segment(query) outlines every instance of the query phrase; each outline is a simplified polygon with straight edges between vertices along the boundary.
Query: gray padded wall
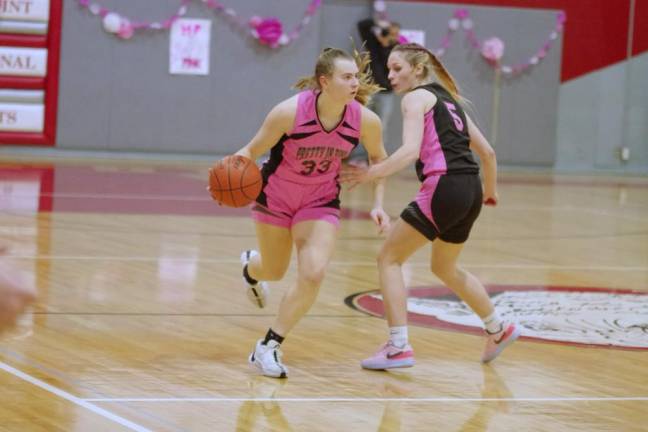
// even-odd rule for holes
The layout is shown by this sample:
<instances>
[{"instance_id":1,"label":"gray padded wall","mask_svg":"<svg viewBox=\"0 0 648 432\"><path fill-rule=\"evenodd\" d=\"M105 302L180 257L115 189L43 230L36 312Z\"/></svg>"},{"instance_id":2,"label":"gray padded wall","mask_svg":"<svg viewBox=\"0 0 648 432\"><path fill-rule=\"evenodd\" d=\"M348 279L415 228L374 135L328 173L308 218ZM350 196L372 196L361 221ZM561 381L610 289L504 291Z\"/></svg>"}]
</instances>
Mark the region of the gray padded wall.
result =
<instances>
[{"instance_id":1,"label":"gray padded wall","mask_svg":"<svg viewBox=\"0 0 648 432\"><path fill-rule=\"evenodd\" d=\"M62 148L109 150L128 150L225 154L238 148L251 138L271 106L293 93L289 87L297 77L311 72L316 54L325 44L349 48L349 35L357 39L356 22L371 13L371 2L367 0L325 0L323 7L295 44L277 51L269 51L232 30L224 20L197 2L193 2L186 18L212 18L211 70L208 76L190 77L168 75L168 32L137 35L132 41L122 41L105 33L99 20L76 6L76 2L65 2L63 32L57 145ZM542 63L521 77L502 81L499 137L496 147L501 163L551 166L555 158L555 138L561 51L562 44L559 40ZM534 54L555 24L555 11L494 8L469 6L480 39L496 34L506 42L505 63L519 62ZM459 31L443 60L476 108L473 116L489 138L490 132L493 72L467 44L463 32ZM458 5L388 2L389 14L406 28L426 30L428 47L437 47L446 31L448 20ZM232 0L232 6L246 18L254 14L279 17L289 31L299 21L307 5L307 0ZM133 17L166 18L177 6L177 0L159 0L154 3L123 0L105 0L105 6ZM400 144L400 114L397 108L388 129L387 146L391 152Z\"/></svg>"},{"instance_id":2,"label":"gray padded wall","mask_svg":"<svg viewBox=\"0 0 648 432\"><path fill-rule=\"evenodd\" d=\"M555 167L561 171L613 170L617 172L648 173L648 90L646 79L648 72L648 54L643 54L625 62L615 64L566 83L561 86L559 116L557 131L557 158ZM623 145L630 150L629 161L620 160L620 149Z\"/></svg>"},{"instance_id":3,"label":"gray padded wall","mask_svg":"<svg viewBox=\"0 0 648 432\"><path fill-rule=\"evenodd\" d=\"M630 151L630 159L625 166L630 170L639 170L648 175L648 78L648 53L645 53L632 59L628 64L626 83L626 107L624 119L624 144Z\"/></svg>"},{"instance_id":4,"label":"gray padded wall","mask_svg":"<svg viewBox=\"0 0 648 432\"><path fill-rule=\"evenodd\" d=\"M99 19L78 8L75 2L66 0L64 10L57 147L78 149L121 150L223 154L238 148L251 138L273 104L291 95L290 85L300 76L310 72L319 46L319 16L313 20L297 42L279 51L270 51L236 32L221 18L197 1L191 3L186 18L208 18L212 20L210 74L206 76L169 75L169 32L155 32L135 36L131 41L123 41L104 32ZM233 1L235 9L244 17L254 15L279 15L290 30L299 21L306 7L304 0L274 0L270 1ZM177 9L178 0L161 0L141 2L126 0L105 0L103 5L133 18L166 18ZM274 10L280 2L282 6L280 13Z\"/></svg>"}]
</instances>

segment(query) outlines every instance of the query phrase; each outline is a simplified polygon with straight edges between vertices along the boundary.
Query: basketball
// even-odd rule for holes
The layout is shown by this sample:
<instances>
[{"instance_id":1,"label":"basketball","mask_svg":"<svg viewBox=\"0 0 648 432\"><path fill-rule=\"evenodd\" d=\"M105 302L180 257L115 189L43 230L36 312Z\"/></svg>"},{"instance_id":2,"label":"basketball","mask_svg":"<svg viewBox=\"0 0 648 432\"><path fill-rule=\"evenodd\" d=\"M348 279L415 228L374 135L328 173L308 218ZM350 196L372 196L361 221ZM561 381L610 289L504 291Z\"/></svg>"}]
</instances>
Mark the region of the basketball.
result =
<instances>
[{"instance_id":1,"label":"basketball","mask_svg":"<svg viewBox=\"0 0 648 432\"><path fill-rule=\"evenodd\" d=\"M213 167L209 170L209 192L214 200L223 205L236 208L245 206L255 200L261 191L263 183L261 173L257 166L253 161L246 157L238 155L231 155L215 163Z\"/></svg>"}]
</instances>

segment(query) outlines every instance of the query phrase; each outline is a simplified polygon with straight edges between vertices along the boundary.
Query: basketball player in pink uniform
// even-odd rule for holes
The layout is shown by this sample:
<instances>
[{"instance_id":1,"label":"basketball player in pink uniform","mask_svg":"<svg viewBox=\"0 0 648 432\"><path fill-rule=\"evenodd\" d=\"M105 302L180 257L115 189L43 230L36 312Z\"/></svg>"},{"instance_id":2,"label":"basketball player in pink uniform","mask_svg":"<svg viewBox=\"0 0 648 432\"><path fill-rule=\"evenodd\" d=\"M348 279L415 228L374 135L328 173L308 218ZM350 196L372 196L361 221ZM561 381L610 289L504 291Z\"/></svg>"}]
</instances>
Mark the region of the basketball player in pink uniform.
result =
<instances>
[{"instance_id":1,"label":"basketball player in pink uniform","mask_svg":"<svg viewBox=\"0 0 648 432\"><path fill-rule=\"evenodd\" d=\"M384 369L414 366L414 352L408 341L407 322L407 291L403 281L402 265L415 251L432 241L431 271L478 314L484 323L487 340L481 362L487 363L499 355L503 349L518 338L521 329L513 323L505 323L497 313L484 287L475 276L457 266L457 260L483 203L496 206L498 199L496 185L497 168L495 152L483 135L460 105L461 98L454 80L434 54L418 44L405 44L394 47L388 59L389 79L395 92L402 94L403 134L403 145L387 159L368 168L350 168L342 173L342 182L358 183L387 177L416 161L416 172L422 185L415 198L402 213L390 232L379 254L378 261L381 288L390 334L389 340L372 356L362 361L362 367L368 369ZM479 175L479 167L472 156L471 149L478 154L483 166L483 185ZM441 83L434 82L434 74Z\"/></svg>"},{"instance_id":2,"label":"basketball player in pink uniform","mask_svg":"<svg viewBox=\"0 0 648 432\"><path fill-rule=\"evenodd\" d=\"M249 358L250 363L254 365L266 376L284 378L289 373L281 360L280 346L287 334L314 303L335 245L340 214L338 178L342 160L361 142L373 164L387 157L382 141L381 123L378 116L364 106L379 87L371 81L367 71L368 55L353 57L339 49L327 48L320 53L312 76L300 80L294 87L304 91L274 106L252 141L236 153L254 160L269 150L270 158L262 167L263 188L253 208L259 251L245 250L241 257L244 281L250 300L259 307L265 307L267 294L267 281L281 280L287 270L294 243L297 255L297 282L287 290L280 304L276 319L264 338L259 340ZM384 186L382 180L376 180L374 192L375 198L371 216L381 231L389 226L389 218L382 208Z\"/></svg>"}]
</instances>

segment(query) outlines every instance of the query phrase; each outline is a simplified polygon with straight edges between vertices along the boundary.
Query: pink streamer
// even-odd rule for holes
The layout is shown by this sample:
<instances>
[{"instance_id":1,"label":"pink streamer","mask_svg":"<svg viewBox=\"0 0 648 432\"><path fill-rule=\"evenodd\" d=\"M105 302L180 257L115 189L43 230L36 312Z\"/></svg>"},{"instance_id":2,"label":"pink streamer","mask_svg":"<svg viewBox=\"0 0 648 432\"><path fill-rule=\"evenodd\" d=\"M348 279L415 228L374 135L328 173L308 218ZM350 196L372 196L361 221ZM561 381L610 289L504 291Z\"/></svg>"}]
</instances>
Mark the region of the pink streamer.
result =
<instances>
[{"instance_id":1,"label":"pink streamer","mask_svg":"<svg viewBox=\"0 0 648 432\"><path fill-rule=\"evenodd\" d=\"M553 45L553 41L551 37L547 39L541 47L526 62L513 65L503 65L500 61L504 54L504 43L501 39L494 37L481 42L472 28L473 24L468 9L462 8L455 10L451 18L448 22L448 31L441 41L439 47L434 51L440 56L444 55L447 49L450 47L452 38L455 32L462 28L469 43L472 48L479 51L483 59L494 68L501 70L507 75L517 75L529 69L535 65L532 60L537 63L544 59ZM563 30L567 18L565 11L559 11L556 16L556 23L553 32L560 34ZM387 14L383 10L382 14L387 20ZM459 25L456 24L459 19Z\"/></svg>"},{"instance_id":2,"label":"pink streamer","mask_svg":"<svg viewBox=\"0 0 648 432\"><path fill-rule=\"evenodd\" d=\"M284 33L283 25L279 19L272 17L265 18L256 16L247 21L238 16L234 10L226 7L217 0L204 0L203 2L208 8L213 10L241 31L257 39L260 44L272 48L277 48L298 39L304 27L318 11L322 4L322 0L311 0L300 22L288 33ZM156 22L142 21L131 21L127 18L118 14L123 21L117 34L119 38L130 39L138 30L168 30L176 20L182 17L191 0L182 0L178 9L171 17ZM106 8L92 4L90 0L78 0L79 7L88 9L99 7L98 15L103 18L110 13L115 13Z\"/></svg>"}]
</instances>

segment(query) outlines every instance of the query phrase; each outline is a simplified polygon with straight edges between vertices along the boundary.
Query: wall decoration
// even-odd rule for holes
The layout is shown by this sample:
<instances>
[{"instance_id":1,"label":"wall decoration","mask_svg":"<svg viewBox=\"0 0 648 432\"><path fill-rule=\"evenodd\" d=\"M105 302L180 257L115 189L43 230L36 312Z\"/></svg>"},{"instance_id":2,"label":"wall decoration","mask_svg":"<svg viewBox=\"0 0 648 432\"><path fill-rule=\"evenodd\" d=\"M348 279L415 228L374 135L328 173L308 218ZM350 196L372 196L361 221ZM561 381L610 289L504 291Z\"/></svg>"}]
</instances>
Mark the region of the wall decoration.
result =
<instances>
[{"instance_id":1,"label":"wall decoration","mask_svg":"<svg viewBox=\"0 0 648 432\"><path fill-rule=\"evenodd\" d=\"M448 28L446 34L437 48L429 47L437 56L442 57L450 47L454 36L459 30L463 30L471 47L479 52L483 59L495 69L500 70L505 77L509 77L521 74L539 63L545 57L564 28L566 20L566 14L562 11L557 13L555 26L549 33L547 39L543 41L538 50L526 60L513 64L502 64L501 60L505 53L505 42L496 36L489 37L481 42L474 29L475 24L466 8L455 9L452 17L448 21ZM387 20L386 4L384 0L376 0L373 5L376 15Z\"/></svg>"},{"instance_id":2,"label":"wall decoration","mask_svg":"<svg viewBox=\"0 0 648 432\"><path fill-rule=\"evenodd\" d=\"M305 26L309 24L321 5L322 0L311 0L298 24L290 31L285 30L282 22L277 17L263 17L255 15L247 19L240 16L235 9L226 6L217 0L200 0L205 6L224 18L230 24L243 33L257 40L261 45L274 49L288 45L299 38ZM78 0L79 6L86 9L92 14L102 18L102 24L105 31L123 39L129 39L141 31L168 31L178 19L186 15L187 9L192 0L181 0L177 10L172 15L165 19L157 21L136 20L125 16L116 11L112 11L98 3L90 0Z\"/></svg>"},{"instance_id":3,"label":"wall decoration","mask_svg":"<svg viewBox=\"0 0 648 432\"><path fill-rule=\"evenodd\" d=\"M174 74L197 75L208 75L209 71L211 28L211 21L202 19L178 19L173 24L171 28L170 47L170 68L169 73Z\"/></svg>"}]
</instances>

